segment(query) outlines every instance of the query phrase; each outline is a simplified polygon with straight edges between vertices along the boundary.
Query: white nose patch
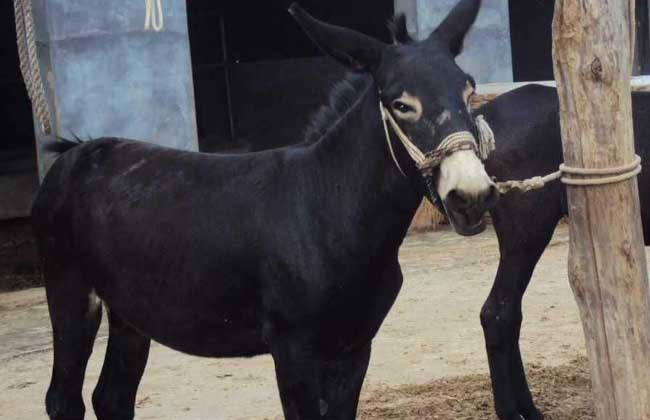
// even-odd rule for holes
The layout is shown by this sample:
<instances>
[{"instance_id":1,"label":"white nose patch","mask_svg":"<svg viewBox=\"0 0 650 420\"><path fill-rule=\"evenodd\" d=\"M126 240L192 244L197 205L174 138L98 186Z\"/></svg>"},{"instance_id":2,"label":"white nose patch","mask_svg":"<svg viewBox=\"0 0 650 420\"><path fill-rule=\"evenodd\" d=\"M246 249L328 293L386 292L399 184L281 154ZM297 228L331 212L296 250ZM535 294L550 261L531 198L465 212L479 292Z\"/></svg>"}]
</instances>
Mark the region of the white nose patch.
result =
<instances>
[{"instance_id":1,"label":"white nose patch","mask_svg":"<svg viewBox=\"0 0 650 420\"><path fill-rule=\"evenodd\" d=\"M441 163L437 189L439 195L442 200L446 198L450 191L454 190L461 191L467 195L472 196L477 196L495 184L487 174L482 163L473 151L467 150L462 150L454 153L450 156L446 157Z\"/></svg>"}]
</instances>

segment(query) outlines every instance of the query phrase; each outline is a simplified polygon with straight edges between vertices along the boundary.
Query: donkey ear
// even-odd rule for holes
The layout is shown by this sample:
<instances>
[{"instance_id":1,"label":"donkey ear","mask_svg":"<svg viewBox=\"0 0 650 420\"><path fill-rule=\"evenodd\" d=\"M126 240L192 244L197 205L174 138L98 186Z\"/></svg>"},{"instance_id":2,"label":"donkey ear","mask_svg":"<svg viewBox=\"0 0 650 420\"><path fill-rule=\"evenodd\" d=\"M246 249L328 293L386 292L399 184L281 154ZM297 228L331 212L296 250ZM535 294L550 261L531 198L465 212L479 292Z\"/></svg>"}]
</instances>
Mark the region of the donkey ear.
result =
<instances>
[{"instance_id":1,"label":"donkey ear","mask_svg":"<svg viewBox=\"0 0 650 420\"><path fill-rule=\"evenodd\" d=\"M431 35L430 39L434 37L442 41L444 45L448 45L450 52L455 56L459 55L462 50L465 36L474 22L481 6L481 0L461 0L451 11L445 19Z\"/></svg>"},{"instance_id":2,"label":"donkey ear","mask_svg":"<svg viewBox=\"0 0 650 420\"><path fill-rule=\"evenodd\" d=\"M368 36L349 29L321 22L310 15L295 2L290 6L289 11L306 33L320 49L354 71L365 72L373 72L379 65L382 54L387 45Z\"/></svg>"}]
</instances>

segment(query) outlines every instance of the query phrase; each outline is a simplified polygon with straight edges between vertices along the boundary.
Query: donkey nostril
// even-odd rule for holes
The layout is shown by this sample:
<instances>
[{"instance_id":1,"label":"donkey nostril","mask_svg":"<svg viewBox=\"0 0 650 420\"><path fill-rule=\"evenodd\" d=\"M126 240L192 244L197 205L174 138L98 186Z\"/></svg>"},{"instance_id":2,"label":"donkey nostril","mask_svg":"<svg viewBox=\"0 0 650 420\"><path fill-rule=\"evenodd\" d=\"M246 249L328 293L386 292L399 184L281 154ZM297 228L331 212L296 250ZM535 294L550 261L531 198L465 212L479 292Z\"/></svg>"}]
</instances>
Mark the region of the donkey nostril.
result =
<instances>
[{"instance_id":1,"label":"donkey nostril","mask_svg":"<svg viewBox=\"0 0 650 420\"><path fill-rule=\"evenodd\" d=\"M498 189L493 185L492 185L478 194L470 194L458 189L451 190L447 196L448 200L458 209L467 209L473 207L480 208L486 210L490 209L496 205L499 195Z\"/></svg>"},{"instance_id":2,"label":"donkey nostril","mask_svg":"<svg viewBox=\"0 0 650 420\"><path fill-rule=\"evenodd\" d=\"M464 193L458 190L454 189L449 192L447 196L449 200L453 201L457 206L462 207L466 207L470 205L471 203L471 199Z\"/></svg>"}]
</instances>

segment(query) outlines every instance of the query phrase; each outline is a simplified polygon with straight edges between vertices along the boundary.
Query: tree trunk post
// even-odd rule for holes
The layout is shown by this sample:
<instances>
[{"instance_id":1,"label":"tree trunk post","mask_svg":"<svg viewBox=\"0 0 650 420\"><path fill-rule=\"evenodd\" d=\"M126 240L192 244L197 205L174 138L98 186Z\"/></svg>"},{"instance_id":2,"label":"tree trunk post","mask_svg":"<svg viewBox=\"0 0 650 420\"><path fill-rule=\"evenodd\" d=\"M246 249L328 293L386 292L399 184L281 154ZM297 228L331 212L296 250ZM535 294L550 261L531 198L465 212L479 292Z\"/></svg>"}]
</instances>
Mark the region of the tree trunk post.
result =
<instances>
[{"instance_id":1,"label":"tree trunk post","mask_svg":"<svg viewBox=\"0 0 650 420\"><path fill-rule=\"evenodd\" d=\"M567 187L570 228L569 279L580 310L590 364L596 413L600 420L631 420L650 419L650 303L637 182L634 177L627 181L601 186ZM635 0L556 0L553 27L553 51L555 76L558 86L564 155L567 166L585 168L613 168L632 162L635 156L631 105L630 79L633 59Z\"/></svg>"}]
</instances>

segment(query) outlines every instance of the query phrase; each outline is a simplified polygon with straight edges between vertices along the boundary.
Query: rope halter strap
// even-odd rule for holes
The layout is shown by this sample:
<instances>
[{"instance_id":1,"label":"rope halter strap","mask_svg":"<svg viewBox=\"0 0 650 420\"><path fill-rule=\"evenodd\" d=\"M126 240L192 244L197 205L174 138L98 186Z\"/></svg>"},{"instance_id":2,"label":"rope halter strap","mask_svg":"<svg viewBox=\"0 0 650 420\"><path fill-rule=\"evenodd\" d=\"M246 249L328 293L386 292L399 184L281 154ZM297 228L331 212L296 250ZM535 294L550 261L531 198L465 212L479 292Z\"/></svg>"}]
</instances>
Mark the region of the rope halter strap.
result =
<instances>
[{"instance_id":1,"label":"rope halter strap","mask_svg":"<svg viewBox=\"0 0 650 420\"><path fill-rule=\"evenodd\" d=\"M379 106L388 147L392 158L396 166L402 175L406 176L401 166L398 161L392 145L388 128L389 124L420 171L426 175L430 175L442 162L447 157L458 151L467 150L473 151L483 160L487 159L489 153L493 151L495 147L494 134L482 115L477 116L475 121L478 129L480 140L478 147L476 141L472 133L465 131L455 132L444 138L435 150L424 154L410 139L397 123L392 115L380 101Z\"/></svg>"}]
</instances>

